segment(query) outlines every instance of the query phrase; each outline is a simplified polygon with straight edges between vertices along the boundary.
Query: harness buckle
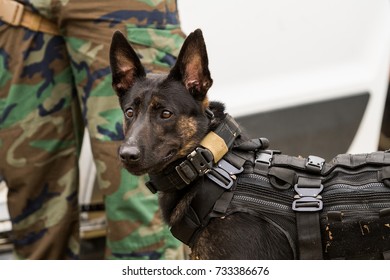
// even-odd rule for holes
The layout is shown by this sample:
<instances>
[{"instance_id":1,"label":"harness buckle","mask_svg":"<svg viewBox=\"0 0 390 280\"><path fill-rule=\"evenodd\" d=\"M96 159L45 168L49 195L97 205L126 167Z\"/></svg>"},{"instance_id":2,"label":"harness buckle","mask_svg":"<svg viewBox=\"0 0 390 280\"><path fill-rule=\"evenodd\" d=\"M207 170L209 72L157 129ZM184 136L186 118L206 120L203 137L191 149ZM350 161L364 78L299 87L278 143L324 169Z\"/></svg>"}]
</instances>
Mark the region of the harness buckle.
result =
<instances>
[{"instance_id":1,"label":"harness buckle","mask_svg":"<svg viewBox=\"0 0 390 280\"><path fill-rule=\"evenodd\" d=\"M322 191L324 187L321 183L318 187L309 187L301 186L297 184L294 185L294 190L297 192L300 197L317 197Z\"/></svg>"},{"instance_id":2,"label":"harness buckle","mask_svg":"<svg viewBox=\"0 0 390 280\"><path fill-rule=\"evenodd\" d=\"M314 197L303 197L293 201L292 208L294 211L301 212L312 212L319 211L323 209L323 204L322 200L318 199Z\"/></svg>"},{"instance_id":3,"label":"harness buckle","mask_svg":"<svg viewBox=\"0 0 390 280\"><path fill-rule=\"evenodd\" d=\"M219 168L221 168L226 171L231 175L233 175L241 173L244 169L242 166L240 169L239 169L234 166L225 160L223 159L221 159L217 164Z\"/></svg>"},{"instance_id":4,"label":"harness buckle","mask_svg":"<svg viewBox=\"0 0 390 280\"><path fill-rule=\"evenodd\" d=\"M225 189L230 189L233 185L236 178L235 175L240 173L244 170L242 166L240 169L237 168L227 161L223 159L222 159L218 162L218 166L213 167L206 175L209 179L215 182L216 184Z\"/></svg>"},{"instance_id":5,"label":"harness buckle","mask_svg":"<svg viewBox=\"0 0 390 280\"><path fill-rule=\"evenodd\" d=\"M271 166L272 159L274 155L274 154L278 154L282 153L278 150L261 150L257 153L256 157L255 162L264 163L264 164L268 164L268 166Z\"/></svg>"},{"instance_id":6,"label":"harness buckle","mask_svg":"<svg viewBox=\"0 0 390 280\"><path fill-rule=\"evenodd\" d=\"M294 189L298 195L297 194L297 199L293 201L292 208L294 211L301 212L310 212L319 211L323 209L323 202L320 195L319 195L322 191L324 187L318 179L303 178L299 178L298 183L294 185Z\"/></svg>"},{"instance_id":7,"label":"harness buckle","mask_svg":"<svg viewBox=\"0 0 390 280\"><path fill-rule=\"evenodd\" d=\"M175 168L178 174L184 182L188 185L198 177L203 175L207 173L212 168L213 164L213 155L209 150L204 148L198 147L192 152L187 156L187 159Z\"/></svg>"},{"instance_id":8,"label":"harness buckle","mask_svg":"<svg viewBox=\"0 0 390 280\"><path fill-rule=\"evenodd\" d=\"M0 20L1 20L13 26L19 26L22 20L22 16L24 11L24 7L23 4L19 3L20 2L12 1L0 0L0 8L1 6L0 13Z\"/></svg>"},{"instance_id":9,"label":"harness buckle","mask_svg":"<svg viewBox=\"0 0 390 280\"><path fill-rule=\"evenodd\" d=\"M187 158L189 161L194 167L198 173L199 175L203 175L208 172L213 165L213 156L211 152L207 149L199 147L196 148L196 149L187 156Z\"/></svg>"},{"instance_id":10,"label":"harness buckle","mask_svg":"<svg viewBox=\"0 0 390 280\"><path fill-rule=\"evenodd\" d=\"M322 169L325 162L326 161L322 158L317 156L310 155L307 159L306 165L306 169L313 172L320 173Z\"/></svg>"},{"instance_id":11,"label":"harness buckle","mask_svg":"<svg viewBox=\"0 0 390 280\"><path fill-rule=\"evenodd\" d=\"M221 168L217 167L215 167L209 171L206 175L207 177L221 187L225 189L230 189L233 185L233 180L229 173Z\"/></svg>"}]
</instances>

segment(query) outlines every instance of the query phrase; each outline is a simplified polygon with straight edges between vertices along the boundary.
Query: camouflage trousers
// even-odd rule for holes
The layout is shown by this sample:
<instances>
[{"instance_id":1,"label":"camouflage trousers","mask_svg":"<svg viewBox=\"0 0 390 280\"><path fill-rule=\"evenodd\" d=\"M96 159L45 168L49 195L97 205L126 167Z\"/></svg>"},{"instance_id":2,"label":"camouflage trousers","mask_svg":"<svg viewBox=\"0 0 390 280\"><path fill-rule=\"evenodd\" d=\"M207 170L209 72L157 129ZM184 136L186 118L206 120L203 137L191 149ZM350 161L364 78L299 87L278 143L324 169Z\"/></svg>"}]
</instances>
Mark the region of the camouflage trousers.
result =
<instances>
[{"instance_id":1,"label":"camouflage trousers","mask_svg":"<svg viewBox=\"0 0 390 280\"><path fill-rule=\"evenodd\" d=\"M122 169L117 158L118 145L123 137L122 126L122 116L116 96L111 87L111 75L109 65L109 48L114 30L121 30L133 44L145 64L149 66L149 71L167 70L174 62L184 37L180 29L176 1L123 0L118 1L68 0L24 0L25 7L50 19L58 25L61 35L55 36L17 26L10 26L0 20L0 172L8 186L8 206L13 228L13 240L17 259L79 259L79 207L78 203L79 175L78 163L84 127L88 128L97 176L97 183L104 196L108 227L106 257L110 259L162 259L183 258L183 247L170 233L168 228L163 225L158 209L157 198L148 191L138 178L131 175Z\"/></svg>"}]
</instances>

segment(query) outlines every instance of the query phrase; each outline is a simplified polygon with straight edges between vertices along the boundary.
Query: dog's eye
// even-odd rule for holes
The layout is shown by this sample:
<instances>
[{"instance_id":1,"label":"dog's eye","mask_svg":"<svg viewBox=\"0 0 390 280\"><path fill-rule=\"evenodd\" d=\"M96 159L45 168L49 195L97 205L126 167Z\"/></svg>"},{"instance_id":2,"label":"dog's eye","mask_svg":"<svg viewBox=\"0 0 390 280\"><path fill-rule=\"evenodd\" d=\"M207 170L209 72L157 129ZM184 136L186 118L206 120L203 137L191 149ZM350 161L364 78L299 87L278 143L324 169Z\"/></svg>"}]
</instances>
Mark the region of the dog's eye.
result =
<instances>
[{"instance_id":1,"label":"dog's eye","mask_svg":"<svg viewBox=\"0 0 390 280\"><path fill-rule=\"evenodd\" d=\"M163 110L165 111L162 111L161 116L161 118L166 119L170 118L173 114L173 113L167 110Z\"/></svg>"},{"instance_id":2,"label":"dog's eye","mask_svg":"<svg viewBox=\"0 0 390 280\"><path fill-rule=\"evenodd\" d=\"M132 118L134 115L134 110L131 108L127 109L125 112L125 116L128 118Z\"/></svg>"}]
</instances>

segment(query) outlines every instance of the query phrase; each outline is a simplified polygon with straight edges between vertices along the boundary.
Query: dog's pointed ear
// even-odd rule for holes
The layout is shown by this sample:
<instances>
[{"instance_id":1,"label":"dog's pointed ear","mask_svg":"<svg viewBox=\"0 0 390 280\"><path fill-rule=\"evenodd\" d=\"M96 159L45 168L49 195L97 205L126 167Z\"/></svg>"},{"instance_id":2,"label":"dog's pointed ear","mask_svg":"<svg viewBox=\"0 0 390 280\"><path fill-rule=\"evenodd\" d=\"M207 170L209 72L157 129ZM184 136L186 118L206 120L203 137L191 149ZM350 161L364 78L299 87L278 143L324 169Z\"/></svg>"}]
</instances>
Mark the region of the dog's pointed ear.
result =
<instances>
[{"instance_id":1,"label":"dog's pointed ear","mask_svg":"<svg viewBox=\"0 0 390 280\"><path fill-rule=\"evenodd\" d=\"M112 73L112 85L114 89L119 96L123 94L131 88L137 78L141 78L146 76L145 70L140 61L140 60L134 50L129 43L124 35L120 31L116 31L113 35L110 50L110 65Z\"/></svg>"},{"instance_id":2,"label":"dog's pointed ear","mask_svg":"<svg viewBox=\"0 0 390 280\"><path fill-rule=\"evenodd\" d=\"M176 62L174 66L171 70L168 77L177 80L182 81L185 86L194 97L196 99L200 101L204 100L208 91L212 84L212 80L208 66L208 59L206 47L201 29L197 29L188 36L183 44Z\"/></svg>"}]
</instances>

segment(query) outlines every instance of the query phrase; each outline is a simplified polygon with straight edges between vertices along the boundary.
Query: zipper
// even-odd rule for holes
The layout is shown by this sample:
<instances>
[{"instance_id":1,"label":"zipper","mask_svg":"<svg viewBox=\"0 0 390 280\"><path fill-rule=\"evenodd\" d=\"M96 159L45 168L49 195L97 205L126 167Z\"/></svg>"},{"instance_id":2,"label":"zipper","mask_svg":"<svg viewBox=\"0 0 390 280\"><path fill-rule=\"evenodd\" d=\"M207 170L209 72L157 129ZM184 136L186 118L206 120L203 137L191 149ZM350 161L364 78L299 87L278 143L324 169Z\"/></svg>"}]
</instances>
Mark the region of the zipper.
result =
<instances>
[{"instance_id":1,"label":"zipper","mask_svg":"<svg viewBox=\"0 0 390 280\"><path fill-rule=\"evenodd\" d=\"M250 173L248 174L243 174L239 176L237 182L242 185L249 187L253 187L257 188L262 187L269 188L269 191L270 189L272 193L275 193L275 189L272 185L270 181L267 177L255 174ZM277 190L278 195L282 194L286 194L286 193L290 195L289 193L293 194L295 189L291 188L290 189L284 190ZM254 180L254 182L249 181L244 179Z\"/></svg>"},{"instance_id":2,"label":"zipper","mask_svg":"<svg viewBox=\"0 0 390 280\"><path fill-rule=\"evenodd\" d=\"M390 193L383 183L377 182L379 183L369 183L364 185L358 186L352 186L345 184L337 184L330 186L326 187L323 192L323 197L324 203L330 204L335 203L341 203L343 202L348 203L354 200L359 200L354 203L362 203L361 200L372 200L373 204L378 203L382 200L389 201L390 199ZM376 189L380 191L374 191L366 193L364 192L357 192L372 189ZM340 198L345 198L348 194L348 200L340 200ZM333 192L340 190L344 190L338 193Z\"/></svg>"},{"instance_id":3,"label":"zipper","mask_svg":"<svg viewBox=\"0 0 390 280\"><path fill-rule=\"evenodd\" d=\"M268 178L268 177L263 176L252 173L247 173L249 174L242 174L239 178L239 179L243 177L246 178L248 178L256 180L260 180L262 181L270 184L270 182Z\"/></svg>"},{"instance_id":4,"label":"zipper","mask_svg":"<svg viewBox=\"0 0 390 280\"><path fill-rule=\"evenodd\" d=\"M369 205L365 204L362 205L360 201L360 204L350 204L334 205L330 205L328 204L323 207L328 211L349 211L360 210L369 211L372 209L381 209L390 208L390 203L385 203L381 202L371 203Z\"/></svg>"},{"instance_id":5,"label":"zipper","mask_svg":"<svg viewBox=\"0 0 390 280\"><path fill-rule=\"evenodd\" d=\"M237 183L239 186L236 190L238 194L236 195L241 195L251 197L255 194L256 195L266 197L272 200L280 201L287 204L292 204L293 197L295 192L293 188L286 190L280 191L276 191L270 182L268 178L260 175L254 174L242 174L238 179ZM263 201L268 201L268 199L267 199ZM261 198L256 198L261 200Z\"/></svg>"},{"instance_id":6,"label":"zipper","mask_svg":"<svg viewBox=\"0 0 390 280\"><path fill-rule=\"evenodd\" d=\"M280 214L294 216L296 215L292 212L292 210L291 206L289 206L282 204L270 201L252 197L247 196L243 195L235 195L233 199L233 200L237 200L246 203L253 203L258 205L263 206L267 209L269 209L271 213L275 213L275 211L280 210Z\"/></svg>"},{"instance_id":7,"label":"zipper","mask_svg":"<svg viewBox=\"0 0 390 280\"><path fill-rule=\"evenodd\" d=\"M327 187L327 191L330 191L334 189L353 189L362 190L370 188L378 187L382 187L385 188L385 187L384 183L378 182L374 183L369 183L359 186L353 186L345 184L335 184Z\"/></svg>"},{"instance_id":8,"label":"zipper","mask_svg":"<svg viewBox=\"0 0 390 280\"><path fill-rule=\"evenodd\" d=\"M390 193L384 183L379 182L370 183L359 186L353 186L345 184L337 184L330 186L326 187L323 200L324 204L324 208L328 211L365 211L365 213L369 214L369 212L376 212L375 209L381 209L390 208ZM373 191L369 193L355 192L358 191L363 191L376 188L376 189L381 191L377 192ZM338 193L333 192L339 190L345 190ZM348 195L347 199L341 199L346 197Z\"/></svg>"}]
</instances>

